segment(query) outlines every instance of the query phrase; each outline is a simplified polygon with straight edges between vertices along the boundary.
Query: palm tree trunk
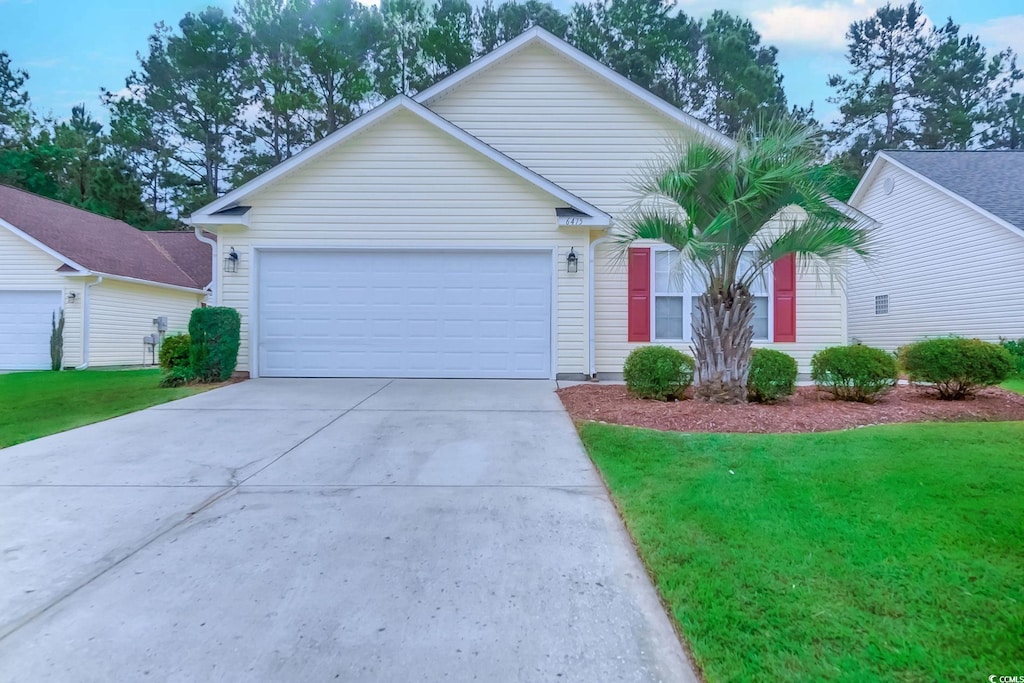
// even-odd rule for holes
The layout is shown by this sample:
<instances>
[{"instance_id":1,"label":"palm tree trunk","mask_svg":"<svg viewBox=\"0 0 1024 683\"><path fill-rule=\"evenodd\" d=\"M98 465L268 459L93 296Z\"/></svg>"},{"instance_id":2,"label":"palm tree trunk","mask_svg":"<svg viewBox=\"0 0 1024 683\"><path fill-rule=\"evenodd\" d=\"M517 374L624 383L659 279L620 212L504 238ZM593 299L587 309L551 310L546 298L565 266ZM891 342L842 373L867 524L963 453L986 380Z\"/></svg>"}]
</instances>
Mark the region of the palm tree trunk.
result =
<instances>
[{"instance_id":1,"label":"palm tree trunk","mask_svg":"<svg viewBox=\"0 0 1024 683\"><path fill-rule=\"evenodd\" d=\"M755 310L754 303L748 292L735 286L728 291L706 292L697 298L697 314L694 321L695 383L695 397L702 400L719 403L744 403L747 398L746 386L752 349L753 329L751 324Z\"/></svg>"}]
</instances>

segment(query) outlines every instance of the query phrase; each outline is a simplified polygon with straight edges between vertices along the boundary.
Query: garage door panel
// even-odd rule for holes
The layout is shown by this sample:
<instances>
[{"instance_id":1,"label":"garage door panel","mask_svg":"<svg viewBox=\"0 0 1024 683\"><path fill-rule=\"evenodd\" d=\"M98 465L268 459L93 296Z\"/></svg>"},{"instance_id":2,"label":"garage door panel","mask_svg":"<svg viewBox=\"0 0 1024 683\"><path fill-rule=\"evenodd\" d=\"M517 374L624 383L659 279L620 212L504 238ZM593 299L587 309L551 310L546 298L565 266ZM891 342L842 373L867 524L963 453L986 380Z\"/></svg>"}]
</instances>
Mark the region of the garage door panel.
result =
<instances>
[{"instance_id":1,"label":"garage door panel","mask_svg":"<svg viewBox=\"0 0 1024 683\"><path fill-rule=\"evenodd\" d=\"M260 375L273 376L520 377L547 378L550 374L550 340L551 260L549 252L341 252L335 251L271 252L261 253L258 279Z\"/></svg>"},{"instance_id":2,"label":"garage door panel","mask_svg":"<svg viewBox=\"0 0 1024 683\"><path fill-rule=\"evenodd\" d=\"M61 308L63 293L55 291L0 290L0 369L15 370L48 369L50 365L49 345L53 316Z\"/></svg>"}]
</instances>

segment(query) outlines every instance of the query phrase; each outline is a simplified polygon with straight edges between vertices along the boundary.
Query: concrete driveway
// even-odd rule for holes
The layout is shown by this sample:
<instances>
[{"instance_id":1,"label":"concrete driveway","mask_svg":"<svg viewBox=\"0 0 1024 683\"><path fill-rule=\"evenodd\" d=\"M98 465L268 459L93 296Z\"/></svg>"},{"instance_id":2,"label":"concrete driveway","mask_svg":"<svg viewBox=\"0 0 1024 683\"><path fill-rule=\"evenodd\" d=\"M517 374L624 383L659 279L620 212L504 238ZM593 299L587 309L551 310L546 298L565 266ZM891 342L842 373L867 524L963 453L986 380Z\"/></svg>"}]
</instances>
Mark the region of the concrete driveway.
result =
<instances>
[{"instance_id":1,"label":"concrete driveway","mask_svg":"<svg viewBox=\"0 0 1024 683\"><path fill-rule=\"evenodd\" d=\"M686 681L696 680L633 548L554 391L554 383L539 381L331 380L254 380L0 451L0 681L222 680L235 681L516 681Z\"/></svg>"}]
</instances>

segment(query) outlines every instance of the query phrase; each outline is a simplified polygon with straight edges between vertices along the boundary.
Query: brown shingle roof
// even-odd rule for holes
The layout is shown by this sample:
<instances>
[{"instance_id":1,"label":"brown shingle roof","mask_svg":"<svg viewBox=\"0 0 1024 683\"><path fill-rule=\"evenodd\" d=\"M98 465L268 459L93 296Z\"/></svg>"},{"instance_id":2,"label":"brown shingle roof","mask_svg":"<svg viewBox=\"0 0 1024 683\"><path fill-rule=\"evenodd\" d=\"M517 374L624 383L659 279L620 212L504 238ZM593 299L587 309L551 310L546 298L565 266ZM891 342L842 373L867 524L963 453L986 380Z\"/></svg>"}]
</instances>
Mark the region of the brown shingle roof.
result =
<instances>
[{"instance_id":1,"label":"brown shingle roof","mask_svg":"<svg viewBox=\"0 0 1024 683\"><path fill-rule=\"evenodd\" d=\"M0 185L0 218L66 258L94 272L198 289L205 288L211 281L211 247L197 240L192 232L144 232L124 223L18 189Z\"/></svg>"}]
</instances>

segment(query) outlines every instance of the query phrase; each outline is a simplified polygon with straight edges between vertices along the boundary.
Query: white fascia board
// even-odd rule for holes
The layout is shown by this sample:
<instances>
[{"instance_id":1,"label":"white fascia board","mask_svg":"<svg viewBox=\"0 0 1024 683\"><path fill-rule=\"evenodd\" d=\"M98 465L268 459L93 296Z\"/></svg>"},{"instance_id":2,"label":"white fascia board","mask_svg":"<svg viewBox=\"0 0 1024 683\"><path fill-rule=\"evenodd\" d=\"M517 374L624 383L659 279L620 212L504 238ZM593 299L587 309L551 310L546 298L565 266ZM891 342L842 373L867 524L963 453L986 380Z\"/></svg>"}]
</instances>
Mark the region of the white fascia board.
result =
<instances>
[{"instance_id":1,"label":"white fascia board","mask_svg":"<svg viewBox=\"0 0 1024 683\"><path fill-rule=\"evenodd\" d=\"M248 213L241 215L213 215L206 213L197 212L182 221L191 227L200 226L207 229L217 226L227 225L249 227L249 222Z\"/></svg>"},{"instance_id":2,"label":"white fascia board","mask_svg":"<svg viewBox=\"0 0 1024 683\"><path fill-rule=\"evenodd\" d=\"M402 97L407 109L429 123L434 125L484 156L516 175L569 205L573 209L589 215L595 221L594 225L610 225L610 216L596 207L480 140L411 98Z\"/></svg>"},{"instance_id":3,"label":"white fascia board","mask_svg":"<svg viewBox=\"0 0 1024 683\"><path fill-rule=\"evenodd\" d=\"M978 213L984 217L1019 236L1024 237L1024 227L1019 227L997 216L977 205L955 192L896 160L883 152L879 152L855 191L855 195L851 199L851 204L855 197L859 200L858 192L862 192L862 184L865 188L874 180L873 175L877 175L881 166L881 161L890 164L927 185Z\"/></svg>"},{"instance_id":4,"label":"white fascia board","mask_svg":"<svg viewBox=\"0 0 1024 683\"><path fill-rule=\"evenodd\" d=\"M77 274L86 275L90 274L89 270L72 260L64 256L13 225L5 220L0 219L0 227L5 228L17 236L56 259L77 270Z\"/></svg>"},{"instance_id":5,"label":"white fascia board","mask_svg":"<svg viewBox=\"0 0 1024 683\"><path fill-rule=\"evenodd\" d=\"M661 113L728 149L735 149L735 141L696 118L686 113L628 79L540 27L534 27L430 87L415 95L416 102L425 103L441 95L494 64L503 60L523 48L535 42L542 43L581 67L610 82Z\"/></svg>"},{"instance_id":6,"label":"white fascia board","mask_svg":"<svg viewBox=\"0 0 1024 683\"><path fill-rule=\"evenodd\" d=\"M330 149L337 144L361 131L392 112L402 104L402 97L396 97L363 115L262 174L193 213L189 220L189 224L221 224L223 217L210 216L218 211L231 207L242 199Z\"/></svg>"},{"instance_id":7,"label":"white fascia board","mask_svg":"<svg viewBox=\"0 0 1024 683\"><path fill-rule=\"evenodd\" d=\"M104 280L112 280L125 282L197 294L208 294L207 290L183 286L137 278L94 271L93 272L75 273L65 273L69 277L84 277L97 276Z\"/></svg>"},{"instance_id":8,"label":"white fascia board","mask_svg":"<svg viewBox=\"0 0 1024 683\"><path fill-rule=\"evenodd\" d=\"M400 95L374 109L296 155L193 214L187 222L192 225L209 225L242 224L226 221L226 218L245 218L247 223L247 214L243 217L213 216L214 213L237 203L249 195L353 136L399 109L409 112L440 129L509 171L564 202L572 208L587 214L596 221L594 225L605 226L610 224L610 216L594 206L512 159L408 97Z\"/></svg>"}]
</instances>

